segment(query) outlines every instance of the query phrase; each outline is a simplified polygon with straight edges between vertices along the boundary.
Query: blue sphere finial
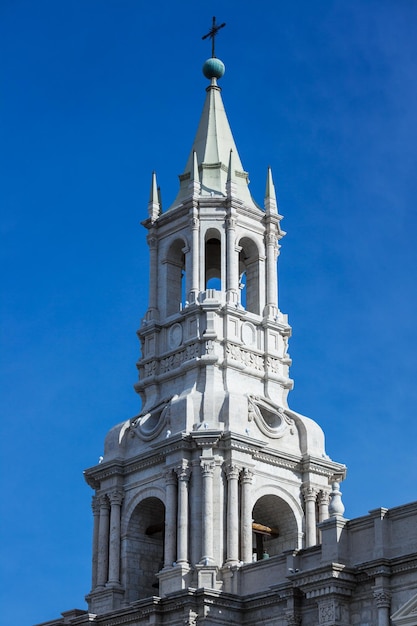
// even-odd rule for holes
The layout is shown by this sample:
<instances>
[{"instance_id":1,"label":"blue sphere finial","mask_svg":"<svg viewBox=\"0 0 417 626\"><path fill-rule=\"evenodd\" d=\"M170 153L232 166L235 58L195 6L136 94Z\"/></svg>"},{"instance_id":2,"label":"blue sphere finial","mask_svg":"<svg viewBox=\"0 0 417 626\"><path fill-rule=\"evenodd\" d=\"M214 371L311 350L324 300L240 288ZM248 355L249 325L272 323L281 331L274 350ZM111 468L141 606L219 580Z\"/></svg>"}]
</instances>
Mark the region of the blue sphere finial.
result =
<instances>
[{"instance_id":1,"label":"blue sphere finial","mask_svg":"<svg viewBox=\"0 0 417 626\"><path fill-rule=\"evenodd\" d=\"M213 57L206 60L204 64L202 69L203 73L206 78L210 79L214 78L219 79L224 75L225 71L225 66L221 60L217 58Z\"/></svg>"}]
</instances>

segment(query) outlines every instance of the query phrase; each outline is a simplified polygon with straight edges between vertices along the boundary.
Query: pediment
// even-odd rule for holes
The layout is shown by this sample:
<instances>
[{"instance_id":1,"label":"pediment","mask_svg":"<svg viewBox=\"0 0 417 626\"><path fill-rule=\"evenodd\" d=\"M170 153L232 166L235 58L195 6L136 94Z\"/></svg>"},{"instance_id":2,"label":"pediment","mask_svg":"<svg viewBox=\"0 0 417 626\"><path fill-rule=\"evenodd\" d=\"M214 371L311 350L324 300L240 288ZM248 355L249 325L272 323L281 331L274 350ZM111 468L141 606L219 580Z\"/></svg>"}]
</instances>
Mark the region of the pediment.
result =
<instances>
[{"instance_id":1,"label":"pediment","mask_svg":"<svg viewBox=\"0 0 417 626\"><path fill-rule=\"evenodd\" d=\"M402 607L391 616L393 626L417 626L417 593L409 599Z\"/></svg>"}]
</instances>

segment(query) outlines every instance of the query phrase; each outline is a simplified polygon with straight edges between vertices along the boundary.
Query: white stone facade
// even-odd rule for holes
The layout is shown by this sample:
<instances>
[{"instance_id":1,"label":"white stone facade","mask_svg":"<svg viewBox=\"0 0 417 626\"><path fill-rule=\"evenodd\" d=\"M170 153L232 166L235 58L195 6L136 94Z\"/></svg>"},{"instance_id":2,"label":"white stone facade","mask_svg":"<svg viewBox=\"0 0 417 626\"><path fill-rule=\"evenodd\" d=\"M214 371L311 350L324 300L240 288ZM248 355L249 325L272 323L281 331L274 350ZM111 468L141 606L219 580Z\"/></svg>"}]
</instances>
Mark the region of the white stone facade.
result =
<instances>
[{"instance_id":1,"label":"white stone facade","mask_svg":"<svg viewBox=\"0 0 417 626\"><path fill-rule=\"evenodd\" d=\"M417 625L417 503L387 511L381 508L357 520L345 520L339 484L345 478L345 466L327 457L323 432L316 422L291 410L286 400L290 389L288 343L291 330L278 305L277 259L282 235L271 172L268 171L264 208L259 207L250 196L244 171L227 120L216 79L212 77L196 137L175 203L162 214L154 174L145 225L150 253L150 283L149 306L138 333L142 350L136 389L143 401L140 415L114 427L107 436L103 462L85 472L86 480L95 491L93 502L94 525L91 592L87 596L89 612L69 611L49 625L69 624L198 625L242 624L354 626Z\"/></svg>"}]
</instances>

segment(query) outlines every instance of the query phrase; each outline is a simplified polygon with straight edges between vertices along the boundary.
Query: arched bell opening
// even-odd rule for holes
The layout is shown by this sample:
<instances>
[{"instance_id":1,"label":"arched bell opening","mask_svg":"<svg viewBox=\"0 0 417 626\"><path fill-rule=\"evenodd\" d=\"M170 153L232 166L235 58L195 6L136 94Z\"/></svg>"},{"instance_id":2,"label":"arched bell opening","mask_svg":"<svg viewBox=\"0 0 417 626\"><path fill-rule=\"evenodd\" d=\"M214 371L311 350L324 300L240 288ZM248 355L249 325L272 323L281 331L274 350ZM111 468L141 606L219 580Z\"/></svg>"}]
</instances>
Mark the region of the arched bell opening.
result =
<instances>
[{"instance_id":1,"label":"arched bell opening","mask_svg":"<svg viewBox=\"0 0 417 626\"><path fill-rule=\"evenodd\" d=\"M166 297L166 312L167 316L177 313L184 307L186 294L185 257L184 251L185 242L181 239L176 239L170 246L165 260L166 264L166 287L165 291Z\"/></svg>"},{"instance_id":2,"label":"arched bell opening","mask_svg":"<svg viewBox=\"0 0 417 626\"><path fill-rule=\"evenodd\" d=\"M239 255L239 284L241 296L241 305L248 311L256 314L260 314L260 266L259 251L257 246L254 241L247 237L243 237L239 243L240 250Z\"/></svg>"},{"instance_id":3,"label":"arched bell opening","mask_svg":"<svg viewBox=\"0 0 417 626\"><path fill-rule=\"evenodd\" d=\"M252 526L253 534L253 560L259 560L281 554L284 550L296 549L298 546L298 533L297 522L294 513L288 503L276 495L265 495L258 499L253 508L252 515L253 522Z\"/></svg>"},{"instance_id":4,"label":"arched bell opening","mask_svg":"<svg viewBox=\"0 0 417 626\"><path fill-rule=\"evenodd\" d=\"M214 229L209 229L206 235L205 244L205 290L212 289L221 290L222 277L221 274L221 261L222 257L221 246L221 237L219 232Z\"/></svg>"},{"instance_id":5,"label":"arched bell opening","mask_svg":"<svg viewBox=\"0 0 417 626\"><path fill-rule=\"evenodd\" d=\"M158 582L157 573L163 568L164 556L165 507L162 501L155 497L150 497L141 501L136 507L129 521L126 538L126 580L125 584L127 601L131 602L149 597L158 594Z\"/></svg>"}]
</instances>

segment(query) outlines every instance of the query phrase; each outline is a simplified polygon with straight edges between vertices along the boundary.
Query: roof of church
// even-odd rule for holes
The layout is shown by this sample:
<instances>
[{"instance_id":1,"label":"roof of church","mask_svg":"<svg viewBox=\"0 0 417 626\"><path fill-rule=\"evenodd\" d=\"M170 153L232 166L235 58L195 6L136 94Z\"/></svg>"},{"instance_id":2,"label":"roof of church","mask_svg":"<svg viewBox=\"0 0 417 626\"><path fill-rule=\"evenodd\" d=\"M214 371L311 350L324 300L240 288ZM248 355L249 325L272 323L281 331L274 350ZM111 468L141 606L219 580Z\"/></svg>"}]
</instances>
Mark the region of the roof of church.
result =
<instances>
[{"instance_id":1,"label":"roof of church","mask_svg":"<svg viewBox=\"0 0 417 626\"><path fill-rule=\"evenodd\" d=\"M190 196L190 185L192 181L194 170L194 152L196 155L201 187L200 196L226 197L226 183L229 178L235 185L235 196L250 206L259 209L258 205L253 200L248 188L248 175L243 168L226 113L217 81L224 74L224 65L218 58L211 58L204 63L203 72L210 81L205 102L196 135L183 173L180 177L180 189L176 199L169 209L174 209ZM229 176L229 163L234 164Z\"/></svg>"}]
</instances>

